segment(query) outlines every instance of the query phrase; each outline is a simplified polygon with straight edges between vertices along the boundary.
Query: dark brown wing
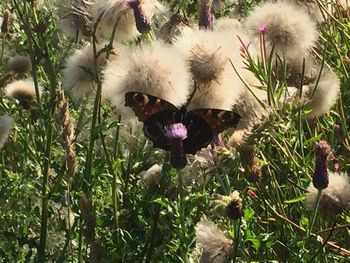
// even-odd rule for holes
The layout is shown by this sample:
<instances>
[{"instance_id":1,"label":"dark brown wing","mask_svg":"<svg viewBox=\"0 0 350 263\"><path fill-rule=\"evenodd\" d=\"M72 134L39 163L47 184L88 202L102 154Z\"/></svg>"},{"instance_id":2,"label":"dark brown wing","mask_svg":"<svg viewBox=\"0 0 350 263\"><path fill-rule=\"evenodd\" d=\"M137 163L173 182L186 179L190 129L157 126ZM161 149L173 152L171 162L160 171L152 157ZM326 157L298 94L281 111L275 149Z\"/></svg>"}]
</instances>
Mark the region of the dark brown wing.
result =
<instances>
[{"instance_id":1,"label":"dark brown wing","mask_svg":"<svg viewBox=\"0 0 350 263\"><path fill-rule=\"evenodd\" d=\"M164 110L169 110L176 111L177 109L174 105L157 97L146 94L135 92L128 92L125 96L125 106L130 107L131 107L137 117L138 117L139 121L145 122L148 118L152 116L156 113L160 112Z\"/></svg>"},{"instance_id":2,"label":"dark brown wing","mask_svg":"<svg viewBox=\"0 0 350 263\"><path fill-rule=\"evenodd\" d=\"M199 115L191 113L187 113L185 117L182 122L187 127L187 133L188 137L183 141L183 146L185 154L195 154L199 150L207 146L211 141L213 136L213 132L207 122Z\"/></svg>"},{"instance_id":3,"label":"dark brown wing","mask_svg":"<svg viewBox=\"0 0 350 263\"><path fill-rule=\"evenodd\" d=\"M211 129L214 136L219 134L225 130L229 128L235 128L241 118L241 116L237 113L230 111L215 109L196 109L189 112L191 114L197 115L204 119Z\"/></svg>"},{"instance_id":4,"label":"dark brown wing","mask_svg":"<svg viewBox=\"0 0 350 263\"><path fill-rule=\"evenodd\" d=\"M159 112L155 113L144 122L144 132L147 138L148 137L153 143L154 147L160 148L168 151L169 150L171 149L171 145L169 139L164 135L165 133L165 127L166 127L171 124L176 122L175 120L178 110L166 109L168 110L163 110Z\"/></svg>"}]
</instances>

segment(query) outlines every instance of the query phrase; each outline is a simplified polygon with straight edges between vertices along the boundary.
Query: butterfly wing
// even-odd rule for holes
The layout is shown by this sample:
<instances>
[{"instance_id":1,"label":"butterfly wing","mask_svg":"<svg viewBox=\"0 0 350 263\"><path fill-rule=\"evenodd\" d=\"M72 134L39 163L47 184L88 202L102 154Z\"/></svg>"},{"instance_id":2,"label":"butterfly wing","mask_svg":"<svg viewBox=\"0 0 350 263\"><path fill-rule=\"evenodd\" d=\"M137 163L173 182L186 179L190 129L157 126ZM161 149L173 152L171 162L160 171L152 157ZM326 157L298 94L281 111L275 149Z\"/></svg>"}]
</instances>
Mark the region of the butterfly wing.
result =
<instances>
[{"instance_id":1,"label":"butterfly wing","mask_svg":"<svg viewBox=\"0 0 350 263\"><path fill-rule=\"evenodd\" d=\"M235 112L215 109L196 109L188 112L184 121L186 126L188 130L188 138L184 142L184 149L185 153L195 154L198 150L207 146L211 142L212 138L222 132L226 129L236 127L240 119L240 115Z\"/></svg>"},{"instance_id":2,"label":"butterfly wing","mask_svg":"<svg viewBox=\"0 0 350 263\"><path fill-rule=\"evenodd\" d=\"M157 97L146 94L135 92L128 92L125 96L125 106L131 107L137 117L138 117L139 121L145 122L147 119L155 114L165 110L170 110L175 111L178 109L174 105Z\"/></svg>"},{"instance_id":3,"label":"butterfly wing","mask_svg":"<svg viewBox=\"0 0 350 263\"><path fill-rule=\"evenodd\" d=\"M205 120L206 122L210 127L213 133L213 135L217 135L225 130L229 128L235 128L241 118L241 117L238 113L231 111L222 110L216 109L196 109L189 112L192 114L198 115L199 116Z\"/></svg>"},{"instance_id":4,"label":"butterfly wing","mask_svg":"<svg viewBox=\"0 0 350 263\"><path fill-rule=\"evenodd\" d=\"M165 135L165 127L166 127L171 124L174 123L174 116L176 115L176 111L169 109L155 113L144 122L144 132L147 137L153 142L154 147L160 148L168 151L171 149L171 145L168 138Z\"/></svg>"},{"instance_id":5,"label":"butterfly wing","mask_svg":"<svg viewBox=\"0 0 350 263\"><path fill-rule=\"evenodd\" d=\"M210 127L206 121L200 116L196 114L189 112L184 119L183 122L187 129L187 133L188 137L183 141L184 152L190 154L195 154L199 150L207 146L211 142L213 135L212 131Z\"/></svg>"},{"instance_id":6,"label":"butterfly wing","mask_svg":"<svg viewBox=\"0 0 350 263\"><path fill-rule=\"evenodd\" d=\"M175 116L178 111L177 107L170 103L154 96L149 95L141 93L133 92L128 92L125 96L125 106L131 107L137 117L140 121L144 122L144 132L146 136L153 142L154 147L160 148L166 150L170 150L169 140L164 136L164 128L168 125L174 122Z\"/></svg>"}]
</instances>

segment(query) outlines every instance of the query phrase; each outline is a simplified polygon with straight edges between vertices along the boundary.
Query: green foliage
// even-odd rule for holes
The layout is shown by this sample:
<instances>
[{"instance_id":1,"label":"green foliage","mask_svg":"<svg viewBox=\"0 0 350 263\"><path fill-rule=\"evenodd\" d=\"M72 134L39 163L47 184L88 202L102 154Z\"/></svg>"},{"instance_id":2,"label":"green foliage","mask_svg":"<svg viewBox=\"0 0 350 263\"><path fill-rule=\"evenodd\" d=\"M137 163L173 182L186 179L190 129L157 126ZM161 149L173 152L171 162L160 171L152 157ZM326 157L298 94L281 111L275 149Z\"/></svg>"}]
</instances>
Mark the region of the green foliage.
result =
<instances>
[{"instance_id":1,"label":"green foliage","mask_svg":"<svg viewBox=\"0 0 350 263\"><path fill-rule=\"evenodd\" d=\"M15 121L10 137L0 152L0 261L11 262L189 262L190 255L195 249L195 225L204 217L214 220L235 242L235 262L307 262L321 248L314 262L347 262L350 248L349 211L345 211L335 219L336 226L329 241L348 251L343 253L335 247L323 244L333 223L318 217L311 234L307 236L312 214L304 208L305 190L310 183L314 165L314 143L323 137L330 143L342 171L347 171L350 166L349 160L350 82L349 74L350 70L350 19L341 16L340 8L320 29L319 50L341 79L341 95L336 107L327 115L311 121L305 120L305 111L300 104L280 105L278 101L285 83L271 83L272 68L263 69L261 62L248 61L246 66L260 79L263 88L269 91L276 110L261 126L257 127L252 140L257 146L256 156L262 168L262 177L257 182L249 179L241 163L238 152L233 151L218 151L215 165L207 167L189 167L182 171L176 171L168 165L169 156L164 152L154 148L138 129L134 130L119 121L112 109L107 103L101 105L99 93L91 100L76 102L67 98L75 132L75 146L77 169L74 175L70 176L62 137L63 123L57 116L62 88L60 72L69 54L82 44L68 41L57 29L57 18L49 0L42 8L35 8L27 1L4 1L0 3L1 14L6 9L12 10L17 18L12 22L10 33L16 35L10 40L2 33L0 42L1 48L0 81L5 74L5 61L15 54L29 54L33 66L30 75L36 84L44 87L40 99L28 110L22 108L18 101L5 97L4 90L5 82L0 82L0 115L11 115ZM214 194L228 195L234 190L238 190L242 196L244 214L241 220L235 222L214 213L211 205ZM142 173L156 163L163 165L159 182L153 187L147 186L142 178ZM174 1L173 11L181 10L194 19L198 18L197 1ZM239 1L237 10L243 18L257 1ZM216 16L227 15L232 8L229 3L224 1L223 9ZM92 241L88 238L89 219L94 223ZM332 128L338 123L342 129L338 135ZM97 92L101 84L100 76L96 76ZM17 75L12 75L7 82L17 79ZM256 195L248 194L253 189Z\"/></svg>"}]
</instances>

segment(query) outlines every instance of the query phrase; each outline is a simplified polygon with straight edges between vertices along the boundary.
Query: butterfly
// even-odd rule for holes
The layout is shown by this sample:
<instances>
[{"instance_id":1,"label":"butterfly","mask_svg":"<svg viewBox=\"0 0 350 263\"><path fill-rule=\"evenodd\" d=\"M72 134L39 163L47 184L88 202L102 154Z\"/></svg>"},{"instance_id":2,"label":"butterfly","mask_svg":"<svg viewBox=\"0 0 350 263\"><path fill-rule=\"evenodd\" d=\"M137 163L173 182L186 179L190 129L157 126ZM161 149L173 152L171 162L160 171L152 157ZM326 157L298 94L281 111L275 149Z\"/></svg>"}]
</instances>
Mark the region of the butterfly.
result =
<instances>
[{"instance_id":1,"label":"butterfly","mask_svg":"<svg viewBox=\"0 0 350 263\"><path fill-rule=\"evenodd\" d=\"M186 154L194 154L199 150L207 146L212 141L213 137L224 131L225 129L236 126L241 118L239 114L234 112L216 109L196 109L188 111L186 107L178 108L169 102L147 94L135 92L128 92L125 96L125 106L130 107L134 112L140 121L144 123L144 133L153 143L154 147L170 151L170 163L175 168L181 168L185 167L187 163ZM176 136L183 133L183 138L180 139Z\"/></svg>"}]
</instances>

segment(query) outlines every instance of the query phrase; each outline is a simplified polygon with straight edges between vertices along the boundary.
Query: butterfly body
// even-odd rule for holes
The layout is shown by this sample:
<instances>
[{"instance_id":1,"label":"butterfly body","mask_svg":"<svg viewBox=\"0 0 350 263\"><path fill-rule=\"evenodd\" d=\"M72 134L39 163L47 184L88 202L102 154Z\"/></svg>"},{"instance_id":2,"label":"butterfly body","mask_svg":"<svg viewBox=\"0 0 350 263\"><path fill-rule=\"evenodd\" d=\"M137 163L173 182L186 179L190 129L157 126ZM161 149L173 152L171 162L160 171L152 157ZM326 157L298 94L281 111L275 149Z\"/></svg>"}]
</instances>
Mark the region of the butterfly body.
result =
<instances>
[{"instance_id":1,"label":"butterfly body","mask_svg":"<svg viewBox=\"0 0 350 263\"><path fill-rule=\"evenodd\" d=\"M144 133L153 143L155 147L163 149L171 152L171 162L174 167L181 168L186 165L186 154L194 154L200 149L205 147L211 142L212 138L220 133L224 130L230 127L235 127L240 119L239 115L233 112L215 109L198 109L187 111L186 107L178 108L170 103L150 95L134 92L127 92L125 98L125 105L132 108L139 120L144 122ZM181 132L187 134L180 140L170 136L172 129L181 128ZM182 126L176 125L177 124L182 124Z\"/></svg>"}]
</instances>

